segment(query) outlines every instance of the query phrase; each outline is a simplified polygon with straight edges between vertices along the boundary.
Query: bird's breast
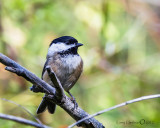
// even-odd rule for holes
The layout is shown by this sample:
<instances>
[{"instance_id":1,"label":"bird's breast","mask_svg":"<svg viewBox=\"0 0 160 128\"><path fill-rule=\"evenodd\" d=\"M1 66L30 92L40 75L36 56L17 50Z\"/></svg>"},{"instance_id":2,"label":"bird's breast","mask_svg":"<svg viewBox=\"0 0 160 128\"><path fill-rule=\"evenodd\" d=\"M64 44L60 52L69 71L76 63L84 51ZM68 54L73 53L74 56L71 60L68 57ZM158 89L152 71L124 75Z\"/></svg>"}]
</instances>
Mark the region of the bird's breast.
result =
<instances>
[{"instance_id":1,"label":"bird's breast","mask_svg":"<svg viewBox=\"0 0 160 128\"><path fill-rule=\"evenodd\" d=\"M81 61L81 57L78 55L68 55L66 56L62 58L61 57L62 64L64 68L68 68L69 73L70 72L74 72L72 71L74 70L80 65Z\"/></svg>"},{"instance_id":2,"label":"bird's breast","mask_svg":"<svg viewBox=\"0 0 160 128\"><path fill-rule=\"evenodd\" d=\"M55 56L51 59L50 60L48 64L50 67L51 65L52 70L53 70L60 81L63 87L66 91L70 89L75 83L78 79L82 71L83 63L81 57L78 55L68 55L64 57L58 56L59 55ZM52 82L51 82L49 77L48 79L48 74L45 70L44 76L43 74L43 78L45 81L53 86Z\"/></svg>"}]
</instances>

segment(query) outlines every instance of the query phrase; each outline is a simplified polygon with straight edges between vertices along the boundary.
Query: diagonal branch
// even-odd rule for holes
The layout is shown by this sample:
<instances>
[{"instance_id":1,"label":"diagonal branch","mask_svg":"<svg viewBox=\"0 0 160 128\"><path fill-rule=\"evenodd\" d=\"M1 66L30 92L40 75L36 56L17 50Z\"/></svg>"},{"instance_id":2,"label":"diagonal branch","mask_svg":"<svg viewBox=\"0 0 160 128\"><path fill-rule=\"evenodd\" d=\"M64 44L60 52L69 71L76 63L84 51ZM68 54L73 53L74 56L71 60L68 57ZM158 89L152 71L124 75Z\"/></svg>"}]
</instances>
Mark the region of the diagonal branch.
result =
<instances>
[{"instance_id":1,"label":"diagonal branch","mask_svg":"<svg viewBox=\"0 0 160 128\"><path fill-rule=\"evenodd\" d=\"M52 70L50 66L47 66L46 68L50 78L52 82L56 88L57 92L56 96L61 100L65 95L64 90L60 82L53 71Z\"/></svg>"},{"instance_id":2,"label":"diagonal branch","mask_svg":"<svg viewBox=\"0 0 160 128\"><path fill-rule=\"evenodd\" d=\"M34 74L23 67L17 63L1 53L0 54L0 62L7 66L9 66L5 69L16 74L23 77L24 78L35 85L39 87L44 89L44 92L48 94L53 95L53 97L57 95L57 94L62 96L63 95L64 95L62 99L66 99L64 100L59 100L57 101L53 99L49 99L53 102L58 105L66 111L71 117L77 121L85 117L87 117L90 115L84 111L84 110L79 107L77 109L73 110L74 106L74 104L69 97L67 97L64 93L62 89L63 89L60 84L56 86L56 88L53 87L48 84L44 81L39 78ZM86 128L104 128L104 126L98 121L94 118L89 118L91 119L85 120L82 124L81 122L79 126L82 126ZM57 79L55 75L52 74L54 78L52 78L57 80L53 82L57 82L57 85L59 80ZM58 86L58 90L57 88Z\"/></svg>"},{"instance_id":3,"label":"diagonal branch","mask_svg":"<svg viewBox=\"0 0 160 128\"><path fill-rule=\"evenodd\" d=\"M50 127L37 123L23 118L10 115L0 113L0 118L13 121L27 125L33 126L39 128L50 128Z\"/></svg>"},{"instance_id":4,"label":"diagonal branch","mask_svg":"<svg viewBox=\"0 0 160 128\"><path fill-rule=\"evenodd\" d=\"M152 95L144 96L131 100L125 102L114 106L107 109L105 109L96 113L84 118L69 126L68 128L72 128L73 126L77 125L82 122L86 120L95 116L101 115L102 114L108 111L121 107L135 102L139 102L139 101L151 99L156 98L160 98L160 94L154 94L156 95Z\"/></svg>"}]
</instances>

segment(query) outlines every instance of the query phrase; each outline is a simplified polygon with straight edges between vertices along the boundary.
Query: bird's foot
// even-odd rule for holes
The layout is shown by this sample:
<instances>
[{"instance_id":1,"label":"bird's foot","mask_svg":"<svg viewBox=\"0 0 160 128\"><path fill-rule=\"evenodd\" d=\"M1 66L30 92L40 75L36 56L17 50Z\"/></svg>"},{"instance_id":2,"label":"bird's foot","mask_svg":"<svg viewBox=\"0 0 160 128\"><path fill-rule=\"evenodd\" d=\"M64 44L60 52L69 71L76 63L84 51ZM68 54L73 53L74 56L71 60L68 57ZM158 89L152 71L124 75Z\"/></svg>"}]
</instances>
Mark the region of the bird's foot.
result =
<instances>
[{"instance_id":1,"label":"bird's foot","mask_svg":"<svg viewBox=\"0 0 160 128\"><path fill-rule=\"evenodd\" d=\"M71 101L73 102L74 106L73 110L72 108L73 111L77 109L78 108L78 104L73 96L72 98L71 96Z\"/></svg>"},{"instance_id":2,"label":"bird's foot","mask_svg":"<svg viewBox=\"0 0 160 128\"><path fill-rule=\"evenodd\" d=\"M78 108L78 104L75 99L73 95L68 91L68 94L72 97L70 98L74 105L74 108L72 109L73 111Z\"/></svg>"}]
</instances>

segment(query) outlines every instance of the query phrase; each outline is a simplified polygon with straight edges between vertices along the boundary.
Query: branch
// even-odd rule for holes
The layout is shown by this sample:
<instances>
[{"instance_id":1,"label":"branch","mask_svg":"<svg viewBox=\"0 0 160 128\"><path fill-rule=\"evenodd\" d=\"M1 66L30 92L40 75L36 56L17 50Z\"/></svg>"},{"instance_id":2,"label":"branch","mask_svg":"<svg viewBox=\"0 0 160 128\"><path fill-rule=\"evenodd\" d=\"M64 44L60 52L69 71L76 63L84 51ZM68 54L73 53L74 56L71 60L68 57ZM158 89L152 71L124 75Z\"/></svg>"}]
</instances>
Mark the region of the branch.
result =
<instances>
[{"instance_id":1,"label":"branch","mask_svg":"<svg viewBox=\"0 0 160 128\"><path fill-rule=\"evenodd\" d=\"M13 121L24 124L32 126L39 128L49 128L49 127L35 122L28 120L27 120L23 118L10 115L8 115L0 113L0 118Z\"/></svg>"},{"instance_id":2,"label":"branch","mask_svg":"<svg viewBox=\"0 0 160 128\"><path fill-rule=\"evenodd\" d=\"M53 96L54 97L56 97L58 93L59 94L62 96L63 102L60 100L56 101L55 99L49 99L53 102L58 105L66 111L71 117L77 121L85 117L87 117L90 115L87 113L79 107L77 109L73 110L74 106L74 104L69 97L66 96L62 90L63 89L61 85L60 86L60 82L58 83L59 80L56 77L54 73L53 75L51 71L51 73L54 81L55 78L57 80L52 82L54 85L56 81L58 85L57 84L56 88L55 88L51 86L41 79L39 78L34 74L23 67L21 66L17 63L6 56L0 53L0 62L7 66L6 69L7 70L17 74L17 75L21 76L27 80L35 85L36 85L41 88L43 88L44 92ZM82 126L86 128L104 128L104 127L100 122L93 118L89 118L91 119L85 120L82 124L81 122L79 126Z\"/></svg>"},{"instance_id":3,"label":"branch","mask_svg":"<svg viewBox=\"0 0 160 128\"><path fill-rule=\"evenodd\" d=\"M93 117L104 113L111 110L124 106L135 102L139 102L139 101L151 99L156 98L160 98L160 94L154 94L156 95L152 95L144 96L131 100L124 102L120 104L114 106L107 109L105 109L94 114L84 118L69 126L68 128L71 128L76 125L88 119Z\"/></svg>"}]
</instances>

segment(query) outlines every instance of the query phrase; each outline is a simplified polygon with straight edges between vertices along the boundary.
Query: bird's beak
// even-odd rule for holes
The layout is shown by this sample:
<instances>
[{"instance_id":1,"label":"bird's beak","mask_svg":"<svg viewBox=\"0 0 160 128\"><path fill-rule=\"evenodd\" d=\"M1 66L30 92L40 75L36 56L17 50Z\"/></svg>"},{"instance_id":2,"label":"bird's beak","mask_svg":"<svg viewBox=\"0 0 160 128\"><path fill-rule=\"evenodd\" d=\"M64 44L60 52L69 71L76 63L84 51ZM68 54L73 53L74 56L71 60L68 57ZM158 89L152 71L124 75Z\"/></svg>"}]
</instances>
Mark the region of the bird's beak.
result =
<instances>
[{"instance_id":1,"label":"bird's beak","mask_svg":"<svg viewBox=\"0 0 160 128\"><path fill-rule=\"evenodd\" d=\"M77 45L75 46L79 47L83 45L82 43L77 43Z\"/></svg>"}]
</instances>

